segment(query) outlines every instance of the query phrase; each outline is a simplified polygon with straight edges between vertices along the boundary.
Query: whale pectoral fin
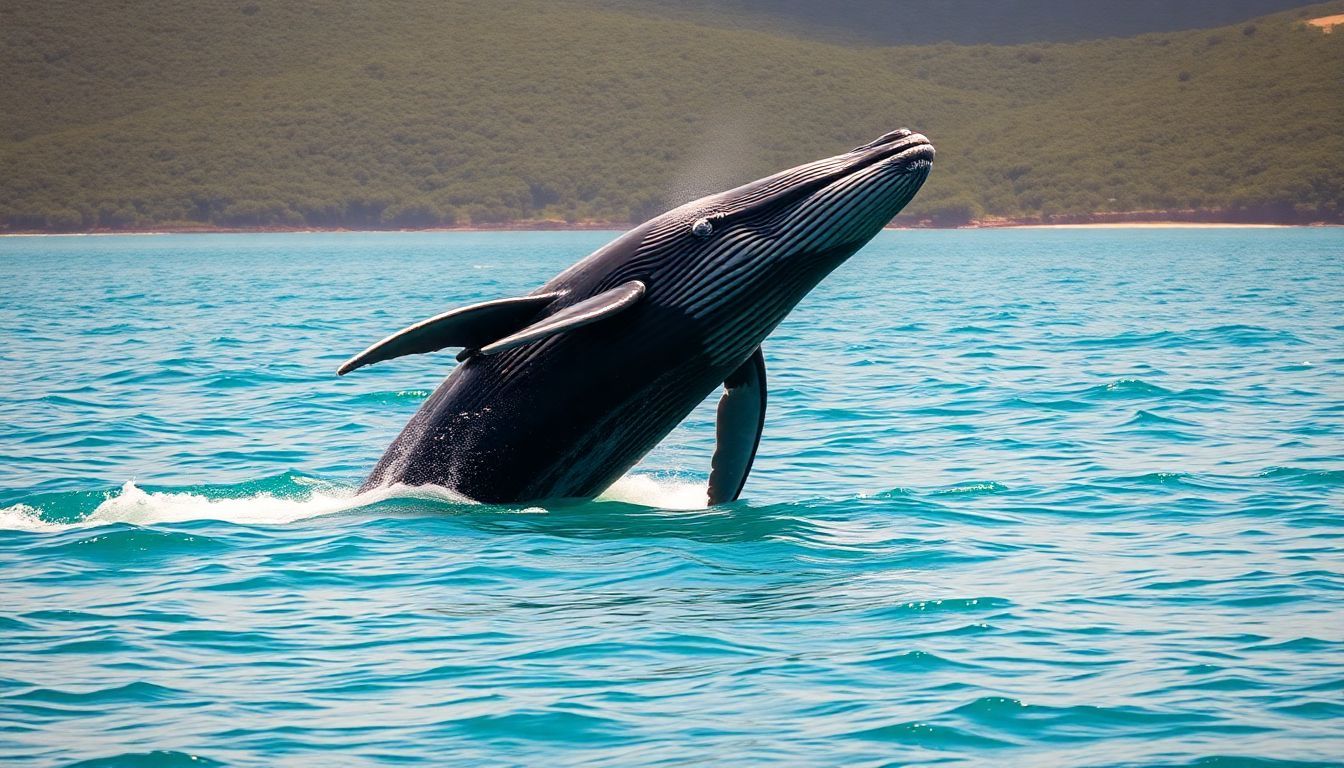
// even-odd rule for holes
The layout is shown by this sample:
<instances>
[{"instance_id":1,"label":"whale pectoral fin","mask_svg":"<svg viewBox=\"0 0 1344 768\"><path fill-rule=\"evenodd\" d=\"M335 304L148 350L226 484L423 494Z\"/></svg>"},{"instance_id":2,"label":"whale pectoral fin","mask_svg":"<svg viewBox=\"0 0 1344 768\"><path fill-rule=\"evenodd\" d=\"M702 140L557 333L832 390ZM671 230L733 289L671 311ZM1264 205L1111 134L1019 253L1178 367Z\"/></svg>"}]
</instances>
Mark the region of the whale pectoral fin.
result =
<instances>
[{"instance_id":1,"label":"whale pectoral fin","mask_svg":"<svg viewBox=\"0 0 1344 768\"><path fill-rule=\"evenodd\" d=\"M435 316L399 331L373 345L344 363L336 370L339 376L363 366L407 355L432 352L454 346L475 348L523 328L541 310L555 299L557 295L548 293L521 297L514 297L491 301L460 308Z\"/></svg>"},{"instance_id":2,"label":"whale pectoral fin","mask_svg":"<svg viewBox=\"0 0 1344 768\"><path fill-rule=\"evenodd\" d=\"M756 454L763 428L767 401L766 375L762 350L758 347L747 361L725 380L725 391L718 404L716 432L716 447L713 457L708 489L708 502L711 506L736 500L745 484Z\"/></svg>"},{"instance_id":3,"label":"whale pectoral fin","mask_svg":"<svg viewBox=\"0 0 1344 768\"><path fill-rule=\"evenodd\" d=\"M608 318L634 305L644 293L645 285L636 279L578 302L540 321L506 337L480 348L479 353L483 355L492 355L558 333L564 332Z\"/></svg>"}]
</instances>

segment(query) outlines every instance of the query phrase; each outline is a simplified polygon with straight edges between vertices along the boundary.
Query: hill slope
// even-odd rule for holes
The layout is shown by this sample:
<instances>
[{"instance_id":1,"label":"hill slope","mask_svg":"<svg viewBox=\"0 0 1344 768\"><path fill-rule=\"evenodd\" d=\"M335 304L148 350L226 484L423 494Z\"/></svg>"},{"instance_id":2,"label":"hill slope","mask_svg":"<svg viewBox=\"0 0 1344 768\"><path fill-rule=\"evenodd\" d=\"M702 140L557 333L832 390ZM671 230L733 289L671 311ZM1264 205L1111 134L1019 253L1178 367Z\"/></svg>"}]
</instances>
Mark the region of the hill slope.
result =
<instances>
[{"instance_id":1,"label":"hill slope","mask_svg":"<svg viewBox=\"0 0 1344 768\"><path fill-rule=\"evenodd\" d=\"M1005 216L1192 208L1222 209L1253 218L1337 220L1344 209L1344 35L1326 35L1286 14L1231 28L1062 45L851 47L596 8L587 2L514 2L506 13L491 4L394 0L366 7L325 0L183 7L163 0L125 5L20 1L0 29L0 126L0 226L16 229L120 228L201 222L219 225L420 226L544 217L630 221L707 191L845 149L901 124L927 132L939 147L938 167L908 216L952 224L983 213ZM1344 10L1336 1L1319 6L1319 15Z\"/></svg>"}]
</instances>

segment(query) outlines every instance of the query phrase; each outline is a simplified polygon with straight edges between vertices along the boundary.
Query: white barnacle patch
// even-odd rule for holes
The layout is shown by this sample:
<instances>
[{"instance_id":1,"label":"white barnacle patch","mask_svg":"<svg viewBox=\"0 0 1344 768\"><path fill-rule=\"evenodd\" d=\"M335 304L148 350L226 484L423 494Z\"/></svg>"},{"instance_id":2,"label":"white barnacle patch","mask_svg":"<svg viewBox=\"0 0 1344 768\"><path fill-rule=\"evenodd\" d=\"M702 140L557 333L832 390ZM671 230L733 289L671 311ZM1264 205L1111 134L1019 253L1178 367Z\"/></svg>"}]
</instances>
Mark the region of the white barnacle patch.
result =
<instances>
[{"instance_id":1,"label":"white barnacle patch","mask_svg":"<svg viewBox=\"0 0 1344 768\"><path fill-rule=\"evenodd\" d=\"M692 225L691 230L694 235L698 237L705 237L709 235L713 232L713 226L709 219L705 217L700 217Z\"/></svg>"}]
</instances>

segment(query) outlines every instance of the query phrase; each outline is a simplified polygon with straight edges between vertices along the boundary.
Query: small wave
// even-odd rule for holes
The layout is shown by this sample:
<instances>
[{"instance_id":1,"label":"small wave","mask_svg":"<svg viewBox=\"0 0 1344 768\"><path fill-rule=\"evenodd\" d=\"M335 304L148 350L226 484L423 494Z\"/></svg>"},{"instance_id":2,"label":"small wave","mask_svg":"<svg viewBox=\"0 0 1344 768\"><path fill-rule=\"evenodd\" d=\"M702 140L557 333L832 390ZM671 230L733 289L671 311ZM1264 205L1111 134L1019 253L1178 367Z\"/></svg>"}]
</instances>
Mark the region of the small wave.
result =
<instances>
[{"instance_id":1,"label":"small wave","mask_svg":"<svg viewBox=\"0 0 1344 768\"><path fill-rule=\"evenodd\" d=\"M612 719L576 712L554 711L525 711L505 714L482 714L451 721L443 725L476 740L514 736L525 733L529 740L535 742L585 740L589 742L600 739L616 739L619 732L619 723Z\"/></svg>"},{"instance_id":2,"label":"small wave","mask_svg":"<svg viewBox=\"0 0 1344 768\"><path fill-rule=\"evenodd\" d=\"M1174 390L1136 378L1121 378L1109 384L1091 387L1081 394L1085 397L1094 400L1153 399L1198 403L1219 401L1227 398L1228 394L1220 389L1205 387L1198 387Z\"/></svg>"},{"instance_id":3,"label":"small wave","mask_svg":"<svg viewBox=\"0 0 1344 768\"><path fill-rule=\"evenodd\" d=\"M407 389L403 390L369 392L352 395L348 401L352 404L383 405L391 405L410 402L416 402L428 398L432 391L424 389Z\"/></svg>"},{"instance_id":4,"label":"small wave","mask_svg":"<svg viewBox=\"0 0 1344 768\"><path fill-rule=\"evenodd\" d=\"M1212 388L1192 388L1174 390L1137 378L1130 377L1118 379L1109 383L1082 387L1056 392L1044 392L1031 395L1020 395L1005 401L1009 407L1069 412L1085 410L1109 401L1136 400L1151 400L1200 403L1221 401L1228 397L1226 392Z\"/></svg>"},{"instance_id":5,"label":"small wave","mask_svg":"<svg viewBox=\"0 0 1344 768\"><path fill-rule=\"evenodd\" d=\"M992 748L1013 746L1012 742L996 739L953 727L924 722L908 722L860 730L845 735L849 737L870 740L885 741L934 749Z\"/></svg>"},{"instance_id":6,"label":"small wave","mask_svg":"<svg viewBox=\"0 0 1344 768\"><path fill-rule=\"evenodd\" d=\"M1274 343L1281 344L1303 344L1302 339L1288 330L1276 329L1244 324L1233 324L1195 330L1194 335L1204 341L1227 343L1243 346L1265 345Z\"/></svg>"},{"instance_id":7,"label":"small wave","mask_svg":"<svg viewBox=\"0 0 1344 768\"><path fill-rule=\"evenodd\" d=\"M1161 331L1150 333L1128 331L1109 336L1099 337L1088 337L1069 340L1072 346L1087 347L1124 348L1131 347L1159 347L1180 341L1180 336L1169 331Z\"/></svg>"},{"instance_id":8,"label":"small wave","mask_svg":"<svg viewBox=\"0 0 1344 768\"><path fill-rule=\"evenodd\" d=\"M1215 755L1200 758L1177 767L1181 768L1338 768L1339 762L1303 761L1286 759L1264 758L1241 755Z\"/></svg>"},{"instance_id":9,"label":"small wave","mask_svg":"<svg viewBox=\"0 0 1344 768\"><path fill-rule=\"evenodd\" d=\"M1125 398L1134 397L1161 397L1173 394L1172 390L1135 378L1122 378L1114 382L1090 388L1085 394L1089 397L1097 399Z\"/></svg>"},{"instance_id":10,"label":"small wave","mask_svg":"<svg viewBox=\"0 0 1344 768\"><path fill-rule=\"evenodd\" d=\"M982 410L974 408L939 406L926 406L905 411L909 415L914 415L948 417L981 416L984 412Z\"/></svg>"},{"instance_id":11,"label":"small wave","mask_svg":"<svg viewBox=\"0 0 1344 768\"><path fill-rule=\"evenodd\" d=\"M1152 472L1140 475L1117 477L1107 481L1116 484L1140 486L1191 486L1198 485L1192 475L1182 472Z\"/></svg>"},{"instance_id":12,"label":"small wave","mask_svg":"<svg viewBox=\"0 0 1344 768\"><path fill-rule=\"evenodd\" d=\"M957 661L928 652L915 650L880 656L864 660L863 664L897 672L907 672L922 673L936 670L955 669L975 669L978 665Z\"/></svg>"},{"instance_id":13,"label":"small wave","mask_svg":"<svg viewBox=\"0 0 1344 768\"><path fill-rule=\"evenodd\" d=\"M1005 402L1009 407L1031 409L1037 409L1053 411L1070 412L1084 410L1092 406L1085 402L1068 398L1053 400L1036 400L1020 397L1015 397Z\"/></svg>"},{"instance_id":14,"label":"small wave","mask_svg":"<svg viewBox=\"0 0 1344 768\"><path fill-rule=\"evenodd\" d=\"M1038 732L1060 728L1104 731L1118 727L1135 726L1152 729L1171 730L1208 728L1217 718L1211 714L1181 711L1164 711L1135 706L1102 706L1092 705L1056 706L1029 704L1014 698L999 696L986 696L958 707L951 712L971 721L1005 730L1029 730Z\"/></svg>"},{"instance_id":15,"label":"small wave","mask_svg":"<svg viewBox=\"0 0 1344 768\"><path fill-rule=\"evenodd\" d=\"M91 400L72 397L68 395L57 393L52 393L39 398L39 402L60 406L76 408L101 408L108 407L108 403Z\"/></svg>"},{"instance_id":16,"label":"small wave","mask_svg":"<svg viewBox=\"0 0 1344 768\"><path fill-rule=\"evenodd\" d=\"M1070 341L1074 345L1084 347L1123 348L1147 347L1158 348L1180 347L1259 346L1270 344L1303 344L1301 338L1288 331L1249 325L1223 325L1211 327L1174 330L1165 330L1149 333L1129 331L1109 336L1080 338Z\"/></svg>"},{"instance_id":17,"label":"small wave","mask_svg":"<svg viewBox=\"0 0 1344 768\"><path fill-rule=\"evenodd\" d=\"M937 490L932 493L936 495L976 495L1000 493L1008 490L1007 486L991 481L983 482L960 484Z\"/></svg>"},{"instance_id":18,"label":"small wave","mask_svg":"<svg viewBox=\"0 0 1344 768\"><path fill-rule=\"evenodd\" d=\"M945 613L997 611L1011 608L1013 604L1009 599L988 596L986 597L930 599L907 602L880 608L872 612L875 615L890 617L932 613Z\"/></svg>"},{"instance_id":19,"label":"small wave","mask_svg":"<svg viewBox=\"0 0 1344 768\"><path fill-rule=\"evenodd\" d=\"M198 755L175 751L163 751L145 752L147 753L124 753L103 758L96 758L71 764L69 768L116 768L129 765L142 766L149 768L207 768L224 764Z\"/></svg>"},{"instance_id":20,"label":"small wave","mask_svg":"<svg viewBox=\"0 0 1344 768\"><path fill-rule=\"evenodd\" d=\"M142 681L116 686L83 690L73 690L57 688L35 688L3 697L10 701L26 701L65 705L89 704L102 705L165 700L182 695L183 691Z\"/></svg>"},{"instance_id":21,"label":"small wave","mask_svg":"<svg viewBox=\"0 0 1344 768\"><path fill-rule=\"evenodd\" d=\"M1194 423L1169 416L1165 416L1146 410L1138 410L1132 418L1125 422L1122 426L1188 426L1193 427L1198 425Z\"/></svg>"},{"instance_id":22,"label":"small wave","mask_svg":"<svg viewBox=\"0 0 1344 768\"><path fill-rule=\"evenodd\" d=\"M1290 467L1270 467L1259 474L1259 477L1282 480L1305 486L1339 486L1344 485L1344 470L1312 470Z\"/></svg>"}]
</instances>

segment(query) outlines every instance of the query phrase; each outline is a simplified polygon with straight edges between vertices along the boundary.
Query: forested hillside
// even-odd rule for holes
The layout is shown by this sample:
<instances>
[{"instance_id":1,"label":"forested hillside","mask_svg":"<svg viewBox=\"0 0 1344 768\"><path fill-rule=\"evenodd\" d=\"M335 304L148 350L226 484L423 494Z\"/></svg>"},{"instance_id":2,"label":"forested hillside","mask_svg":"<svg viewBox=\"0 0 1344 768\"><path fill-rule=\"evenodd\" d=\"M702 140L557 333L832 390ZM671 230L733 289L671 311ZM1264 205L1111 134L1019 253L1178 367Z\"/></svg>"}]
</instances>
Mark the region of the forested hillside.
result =
<instances>
[{"instance_id":1,"label":"forested hillside","mask_svg":"<svg viewBox=\"0 0 1344 768\"><path fill-rule=\"evenodd\" d=\"M940 150L934 173L904 219L953 225L986 215L1009 217L1206 208L1223 217L1287 221L1340 220L1344 203L1344 35L1307 27L1296 11L1220 28L1067 44L895 47L845 45L614 8L597 0L481 2L398 0L369 4L316 0L246 0L236 3L10 1L0 31L0 228L57 230L205 225L232 226L411 227L542 219L630 221L693 196L854 146L896 126L911 126L928 134ZM1310 8L1309 15L1344 12L1339 0Z\"/></svg>"}]
</instances>

